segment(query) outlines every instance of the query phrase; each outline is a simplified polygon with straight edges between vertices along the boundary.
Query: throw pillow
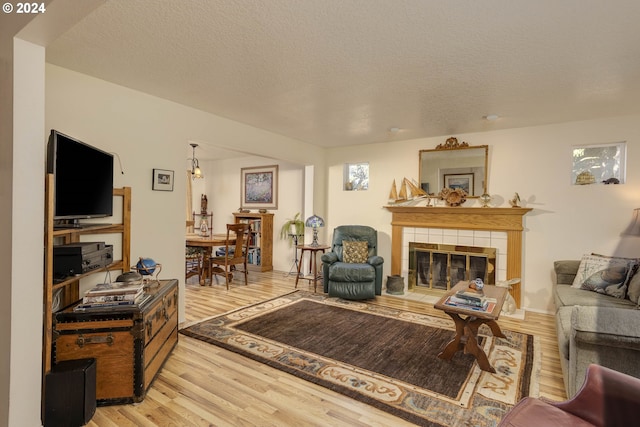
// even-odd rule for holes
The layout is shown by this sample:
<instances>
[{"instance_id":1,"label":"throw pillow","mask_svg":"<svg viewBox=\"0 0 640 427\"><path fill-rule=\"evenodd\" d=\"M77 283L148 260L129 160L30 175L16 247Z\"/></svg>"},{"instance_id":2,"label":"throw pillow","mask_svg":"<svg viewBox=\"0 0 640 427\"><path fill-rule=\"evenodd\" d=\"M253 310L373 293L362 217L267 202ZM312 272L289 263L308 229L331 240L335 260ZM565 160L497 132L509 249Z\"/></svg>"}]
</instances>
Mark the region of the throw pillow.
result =
<instances>
[{"instance_id":1,"label":"throw pillow","mask_svg":"<svg viewBox=\"0 0 640 427\"><path fill-rule=\"evenodd\" d=\"M636 270L631 277L628 284L628 288L627 295L628 299L635 303L640 305L640 269L636 267Z\"/></svg>"},{"instance_id":2,"label":"throw pillow","mask_svg":"<svg viewBox=\"0 0 640 427\"><path fill-rule=\"evenodd\" d=\"M631 300L636 303L638 303L640 298L640 278L636 278L636 282L634 282L634 289L631 293L636 298L632 299L630 295L630 289L633 278L638 270L640 266L640 258L616 257L603 255L595 253L591 253L592 256L594 256L611 259L624 260L629 261L631 269L628 275L626 286L624 287L626 290L626 295L621 298L626 298Z\"/></svg>"},{"instance_id":3,"label":"throw pillow","mask_svg":"<svg viewBox=\"0 0 640 427\"><path fill-rule=\"evenodd\" d=\"M368 258L368 242L364 241L343 241L343 261L346 263L366 263Z\"/></svg>"},{"instance_id":4,"label":"throw pillow","mask_svg":"<svg viewBox=\"0 0 640 427\"><path fill-rule=\"evenodd\" d=\"M621 258L592 255L583 255L577 274L571 287L594 291L619 298L626 298L627 284L631 274L635 268L636 262L633 260Z\"/></svg>"},{"instance_id":5,"label":"throw pillow","mask_svg":"<svg viewBox=\"0 0 640 427\"><path fill-rule=\"evenodd\" d=\"M598 271L593 274L582 283L581 289L589 290L623 299L625 297L627 288L626 283L629 272L628 267L621 267L608 268Z\"/></svg>"}]
</instances>

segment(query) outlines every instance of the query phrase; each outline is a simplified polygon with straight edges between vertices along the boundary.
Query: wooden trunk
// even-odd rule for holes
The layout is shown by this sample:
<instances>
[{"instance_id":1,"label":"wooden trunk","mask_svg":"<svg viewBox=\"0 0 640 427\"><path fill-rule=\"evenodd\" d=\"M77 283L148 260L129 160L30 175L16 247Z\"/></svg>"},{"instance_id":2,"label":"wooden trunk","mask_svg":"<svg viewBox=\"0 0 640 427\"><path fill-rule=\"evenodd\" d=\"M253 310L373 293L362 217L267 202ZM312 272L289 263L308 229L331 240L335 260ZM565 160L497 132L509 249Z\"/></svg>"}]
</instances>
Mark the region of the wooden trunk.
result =
<instances>
[{"instance_id":1,"label":"wooden trunk","mask_svg":"<svg viewBox=\"0 0 640 427\"><path fill-rule=\"evenodd\" d=\"M54 363L66 360L89 358L96 358L96 396L98 405L122 404L142 401L152 381L178 340L178 280L161 280L159 285L150 287L145 293L139 305L87 310L78 312L73 312L73 306L54 315Z\"/></svg>"}]
</instances>

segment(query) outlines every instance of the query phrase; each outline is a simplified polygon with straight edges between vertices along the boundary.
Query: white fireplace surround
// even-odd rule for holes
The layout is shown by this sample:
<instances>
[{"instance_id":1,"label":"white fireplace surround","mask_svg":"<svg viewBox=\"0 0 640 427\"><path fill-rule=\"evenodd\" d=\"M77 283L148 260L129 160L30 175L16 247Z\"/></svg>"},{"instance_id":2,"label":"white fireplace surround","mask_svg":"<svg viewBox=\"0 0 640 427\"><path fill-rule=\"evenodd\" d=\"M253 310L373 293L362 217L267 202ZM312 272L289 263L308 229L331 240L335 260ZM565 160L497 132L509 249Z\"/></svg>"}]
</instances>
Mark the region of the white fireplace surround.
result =
<instances>
[{"instance_id":1,"label":"white fireplace surround","mask_svg":"<svg viewBox=\"0 0 640 427\"><path fill-rule=\"evenodd\" d=\"M518 278L522 279L518 284L514 284L509 291L519 309L521 302L521 289L524 284L524 277L522 277L523 217L531 208L510 208L440 207L392 206L384 207L392 213L391 248L391 274L406 275L408 268L408 243L411 239L420 243L434 243L476 245L492 247L496 249L497 279L500 280Z\"/></svg>"},{"instance_id":2,"label":"white fireplace surround","mask_svg":"<svg viewBox=\"0 0 640 427\"><path fill-rule=\"evenodd\" d=\"M503 231L472 230L458 229L424 228L420 227L404 227L402 235L402 270L401 275L407 279L409 276L409 242L420 243L445 244L483 247L496 249L496 281L506 280L507 268L507 233ZM405 292L409 291L409 284L405 280Z\"/></svg>"}]
</instances>

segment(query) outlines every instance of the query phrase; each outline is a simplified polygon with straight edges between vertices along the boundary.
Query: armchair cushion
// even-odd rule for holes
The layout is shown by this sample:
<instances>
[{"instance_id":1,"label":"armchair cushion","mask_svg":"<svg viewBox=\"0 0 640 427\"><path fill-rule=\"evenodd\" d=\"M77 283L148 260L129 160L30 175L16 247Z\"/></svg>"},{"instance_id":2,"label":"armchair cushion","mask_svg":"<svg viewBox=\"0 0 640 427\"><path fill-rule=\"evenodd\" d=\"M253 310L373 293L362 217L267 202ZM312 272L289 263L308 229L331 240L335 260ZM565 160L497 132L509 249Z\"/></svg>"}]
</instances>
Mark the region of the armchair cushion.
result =
<instances>
[{"instance_id":1,"label":"armchair cushion","mask_svg":"<svg viewBox=\"0 0 640 427\"><path fill-rule=\"evenodd\" d=\"M356 263L336 262L331 267L329 271L329 280L337 282L366 282L375 280L376 275L374 267L367 263Z\"/></svg>"},{"instance_id":2,"label":"armchair cushion","mask_svg":"<svg viewBox=\"0 0 640 427\"><path fill-rule=\"evenodd\" d=\"M343 261L346 263L366 263L368 256L368 242L364 241L343 241Z\"/></svg>"}]
</instances>

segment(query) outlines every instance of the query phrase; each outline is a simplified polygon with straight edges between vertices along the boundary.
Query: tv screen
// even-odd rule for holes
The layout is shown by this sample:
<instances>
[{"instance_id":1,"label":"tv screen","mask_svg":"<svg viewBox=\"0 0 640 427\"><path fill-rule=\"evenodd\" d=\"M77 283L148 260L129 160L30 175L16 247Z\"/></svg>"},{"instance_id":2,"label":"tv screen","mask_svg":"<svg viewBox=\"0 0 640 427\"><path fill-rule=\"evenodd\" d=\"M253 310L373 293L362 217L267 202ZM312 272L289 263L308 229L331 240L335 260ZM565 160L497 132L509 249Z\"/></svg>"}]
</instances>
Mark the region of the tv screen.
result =
<instances>
[{"instance_id":1,"label":"tv screen","mask_svg":"<svg viewBox=\"0 0 640 427\"><path fill-rule=\"evenodd\" d=\"M113 155L98 149L52 129L48 143L47 172L54 174L54 219L58 220L67 219L76 219L112 216L113 210Z\"/></svg>"}]
</instances>

